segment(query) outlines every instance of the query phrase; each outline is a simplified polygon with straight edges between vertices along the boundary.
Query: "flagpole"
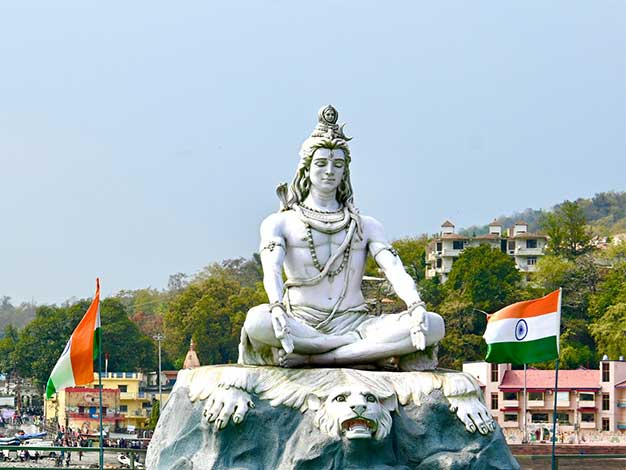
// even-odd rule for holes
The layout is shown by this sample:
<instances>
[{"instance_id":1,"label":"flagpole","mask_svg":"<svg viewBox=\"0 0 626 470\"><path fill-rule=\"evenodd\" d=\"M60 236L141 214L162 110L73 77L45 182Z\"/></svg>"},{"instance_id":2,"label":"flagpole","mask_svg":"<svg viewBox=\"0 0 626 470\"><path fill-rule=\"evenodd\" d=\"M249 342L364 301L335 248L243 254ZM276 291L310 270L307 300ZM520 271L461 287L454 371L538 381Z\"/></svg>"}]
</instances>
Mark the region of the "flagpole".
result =
<instances>
[{"instance_id":1,"label":"flagpole","mask_svg":"<svg viewBox=\"0 0 626 470\"><path fill-rule=\"evenodd\" d=\"M98 356L98 369L99 391L99 420L100 424L99 443L99 466L100 470L104 470L104 464L103 460L104 455L103 442L103 419L102 412L103 414L102 399L102 338L101 340L102 334L100 334L99 340L100 344Z\"/></svg>"},{"instance_id":2,"label":"flagpole","mask_svg":"<svg viewBox=\"0 0 626 470\"><path fill-rule=\"evenodd\" d=\"M556 433L557 411L558 379L559 361L558 356L555 361L555 380L554 403L553 419L552 442L552 470L556 470L555 450L556 440Z\"/></svg>"},{"instance_id":3,"label":"flagpole","mask_svg":"<svg viewBox=\"0 0 626 470\"><path fill-rule=\"evenodd\" d=\"M524 363L524 385L523 400L524 404L523 409L523 431L522 444L527 443L527 376L526 378L527 365L528 364Z\"/></svg>"}]
</instances>

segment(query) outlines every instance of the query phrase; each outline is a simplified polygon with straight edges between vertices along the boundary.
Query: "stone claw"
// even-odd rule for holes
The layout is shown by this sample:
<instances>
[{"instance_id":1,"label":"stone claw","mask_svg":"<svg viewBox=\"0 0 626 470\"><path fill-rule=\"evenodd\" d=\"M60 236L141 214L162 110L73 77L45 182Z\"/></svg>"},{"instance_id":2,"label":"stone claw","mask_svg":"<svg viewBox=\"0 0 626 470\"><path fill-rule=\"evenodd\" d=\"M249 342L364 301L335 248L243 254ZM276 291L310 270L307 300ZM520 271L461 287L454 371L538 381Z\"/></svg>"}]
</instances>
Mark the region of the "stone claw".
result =
<instances>
[{"instance_id":1,"label":"stone claw","mask_svg":"<svg viewBox=\"0 0 626 470\"><path fill-rule=\"evenodd\" d=\"M206 402L202 414L207 423L214 423L214 429L217 431L225 428L230 420L235 424L242 423L249 408L253 408L254 404L249 394L244 390L239 389L235 387L228 388L219 386L214 389L212 394Z\"/></svg>"}]
</instances>

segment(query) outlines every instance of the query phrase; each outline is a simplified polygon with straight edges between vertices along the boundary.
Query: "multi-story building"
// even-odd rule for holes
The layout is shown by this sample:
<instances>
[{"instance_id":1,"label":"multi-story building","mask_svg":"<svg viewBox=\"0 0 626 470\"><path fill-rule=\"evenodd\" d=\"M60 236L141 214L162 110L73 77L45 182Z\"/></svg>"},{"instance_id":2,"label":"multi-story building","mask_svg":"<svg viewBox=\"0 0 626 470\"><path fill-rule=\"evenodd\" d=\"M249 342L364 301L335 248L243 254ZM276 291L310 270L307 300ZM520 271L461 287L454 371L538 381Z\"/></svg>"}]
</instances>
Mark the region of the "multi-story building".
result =
<instances>
[{"instance_id":1,"label":"multi-story building","mask_svg":"<svg viewBox=\"0 0 626 470\"><path fill-rule=\"evenodd\" d=\"M135 429L144 427L146 420L150 417L151 401L149 395L143 390L145 385L144 374L139 372L107 372L102 375L103 407L103 427L111 431L122 429ZM99 395L98 374L94 372L94 382L85 386L71 387L58 391L50 400L46 400L45 409L45 416L48 421L55 420L60 425L89 432L97 432L99 428Z\"/></svg>"},{"instance_id":2,"label":"multi-story building","mask_svg":"<svg viewBox=\"0 0 626 470\"><path fill-rule=\"evenodd\" d=\"M526 413L526 426L529 440L547 440L546 433L551 434L554 402L556 398L558 431L570 434L576 442L586 442L616 439L626 445L626 362L621 358L617 361L605 359L601 361L599 369L558 370L558 393L554 394L555 370L528 369L526 373L526 400L524 400L524 370L512 370L511 364L492 364L484 362L463 363L463 371L469 373L479 381L484 394L484 399L493 416L503 429L508 438L520 440L524 425L524 413Z\"/></svg>"},{"instance_id":3,"label":"multi-story building","mask_svg":"<svg viewBox=\"0 0 626 470\"><path fill-rule=\"evenodd\" d=\"M535 271L538 258L544 254L547 246L547 236L539 233L528 232L528 224L522 221L515 223L510 230L503 232L501 224L494 220L489 225L489 230L487 234L476 236L465 236L454 233L455 226L449 221L445 221L441 226L441 233L429 243L426 253L426 278L432 278L439 275L442 282L446 281L454 263L466 247L475 247L482 244L486 244L507 254L514 258L517 269L525 273Z\"/></svg>"},{"instance_id":4,"label":"multi-story building","mask_svg":"<svg viewBox=\"0 0 626 470\"><path fill-rule=\"evenodd\" d=\"M102 383L103 389L113 389L119 391L119 412L123 419L119 425L123 429L136 429L144 427L146 420L150 417L151 405L151 400L149 395L144 391L145 385L145 375L140 372L108 372L102 376ZM96 372L94 375L94 383L97 384L98 378Z\"/></svg>"},{"instance_id":5,"label":"multi-story building","mask_svg":"<svg viewBox=\"0 0 626 470\"><path fill-rule=\"evenodd\" d=\"M83 387L68 387L56 393L49 399L45 400L44 412L46 421L52 423L88 434L99 432L100 423L99 408L99 388L91 386ZM124 418L120 413L120 391L116 388L102 388L102 413L103 429L113 431L121 427Z\"/></svg>"}]
</instances>

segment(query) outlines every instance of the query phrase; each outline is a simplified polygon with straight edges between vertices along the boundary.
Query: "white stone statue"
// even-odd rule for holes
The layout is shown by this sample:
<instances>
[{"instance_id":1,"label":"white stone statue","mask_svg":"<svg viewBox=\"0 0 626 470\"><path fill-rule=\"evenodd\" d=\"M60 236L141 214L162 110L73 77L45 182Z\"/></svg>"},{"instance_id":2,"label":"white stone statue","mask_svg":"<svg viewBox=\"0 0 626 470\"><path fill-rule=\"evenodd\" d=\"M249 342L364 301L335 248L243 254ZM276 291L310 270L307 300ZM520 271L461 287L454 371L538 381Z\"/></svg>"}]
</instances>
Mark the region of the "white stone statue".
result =
<instances>
[{"instance_id":1,"label":"white stone statue","mask_svg":"<svg viewBox=\"0 0 626 470\"><path fill-rule=\"evenodd\" d=\"M280 365L285 367L314 366L344 366L367 365L373 367L394 365L401 370L417 370L434 367L436 363L435 345L443 338L445 329L442 317L426 310L412 278L407 274L399 257L385 237L382 225L374 218L360 214L353 204L353 194L350 178L350 152L347 138L337 123L338 112L329 105L319 110L317 126L310 137L302 144L298 169L291 185L281 184L277 190L281 203L281 210L265 219L261 226L261 258L264 274L264 284L270 303L254 307L248 313L242 330L239 351L239 363L249 365ZM407 305L407 310L394 314L376 315L368 311L361 289L366 260L368 252L373 257L398 295ZM287 279L283 283L283 268Z\"/></svg>"}]
</instances>

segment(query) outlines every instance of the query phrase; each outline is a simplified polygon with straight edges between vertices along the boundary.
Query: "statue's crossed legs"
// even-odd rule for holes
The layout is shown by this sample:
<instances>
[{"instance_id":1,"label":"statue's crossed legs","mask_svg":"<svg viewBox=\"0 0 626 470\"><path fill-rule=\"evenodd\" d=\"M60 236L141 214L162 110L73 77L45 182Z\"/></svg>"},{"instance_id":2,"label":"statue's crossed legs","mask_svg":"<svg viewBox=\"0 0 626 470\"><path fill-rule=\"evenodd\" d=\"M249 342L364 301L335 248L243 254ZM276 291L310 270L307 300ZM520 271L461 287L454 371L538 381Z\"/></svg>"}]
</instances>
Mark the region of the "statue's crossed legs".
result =
<instances>
[{"instance_id":1,"label":"statue's crossed legs","mask_svg":"<svg viewBox=\"0 0 626 470\"><path fill-rule=\"evenodd\" d=\"M272 347L280 352L276 362L285 367L297 367L303 365L324 366L363 364L372 364L396 356L402 356L416 351L414 334L423 334L423 348L436 344L444 337L445 329L443 318L434 312L425 312L427 331L415 331L415 316L407 312L396 314L373 315L366 312L361 313L351 312L352 315L365 315L368 319L358 322L355 330L338 334L324 333L301 321L290 316L286 316L286 330L293 342L293 352L287 354L281 347L281 343L276 336L268 305L264 304L250 309L243 327L254 348Z\"/></svg>"}]
</instances>

